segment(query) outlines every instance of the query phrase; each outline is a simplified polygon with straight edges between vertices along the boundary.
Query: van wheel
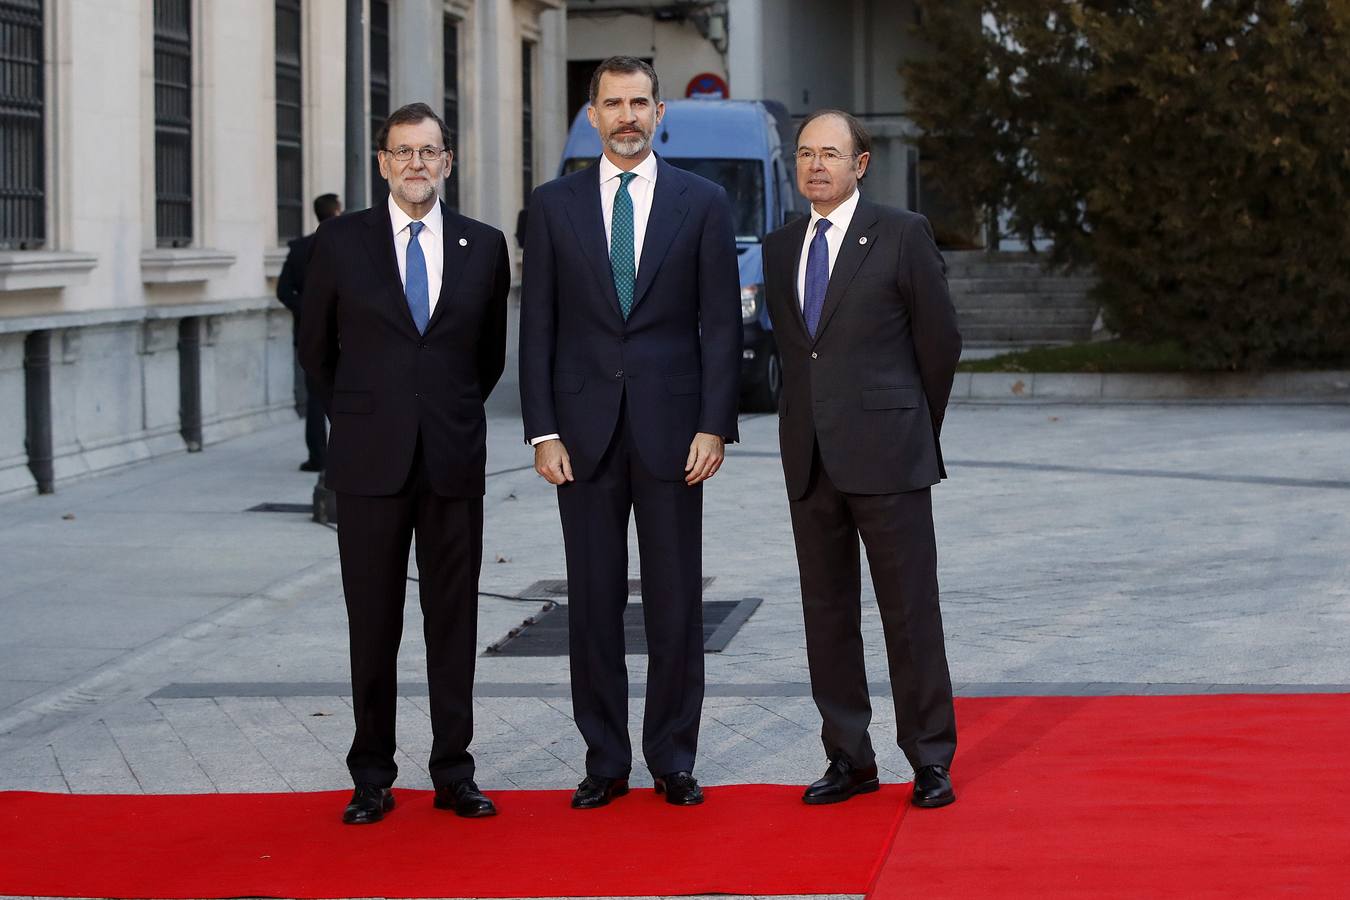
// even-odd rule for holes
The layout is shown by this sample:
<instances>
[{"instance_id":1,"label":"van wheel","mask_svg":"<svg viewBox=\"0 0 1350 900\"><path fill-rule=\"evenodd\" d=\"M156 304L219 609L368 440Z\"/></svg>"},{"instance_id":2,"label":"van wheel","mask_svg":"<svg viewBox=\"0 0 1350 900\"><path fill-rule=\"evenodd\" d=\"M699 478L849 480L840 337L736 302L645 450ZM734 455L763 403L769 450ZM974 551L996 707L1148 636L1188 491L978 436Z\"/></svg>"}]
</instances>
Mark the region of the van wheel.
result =
<instances>
[{"instance_id":1,"label":"van wheel","mask_svg":"<svg viewBox=\"0 0 1350 900\"><path fill-rule=\"evenodd\" d=\"M781 363L775 347L763 355L763 361L759 366L754 385L746 392L743 405L747 412L769 412L776 411L782 387Z\"/></svg>"}]
</instances>

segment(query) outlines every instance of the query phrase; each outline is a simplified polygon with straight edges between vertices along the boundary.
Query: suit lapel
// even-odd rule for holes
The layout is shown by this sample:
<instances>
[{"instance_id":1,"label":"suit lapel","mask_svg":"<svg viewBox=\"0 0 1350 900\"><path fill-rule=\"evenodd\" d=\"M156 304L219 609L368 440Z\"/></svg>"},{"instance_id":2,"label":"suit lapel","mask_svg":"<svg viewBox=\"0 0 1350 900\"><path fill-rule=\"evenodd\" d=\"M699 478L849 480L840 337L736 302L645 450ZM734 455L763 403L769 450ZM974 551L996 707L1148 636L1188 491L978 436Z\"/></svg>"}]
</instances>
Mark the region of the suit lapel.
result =
<instances>
[{"instance_id":1,"label":"suit lapel","mask_svg":"<svg viewBox=\"0 0 1350 900\"><path fill-rule=\"evenodd\" d=\"M634 294L634 309L638 305L652 284L675 236L678 232L688 212L688 205L683 196L688 187L677 169L657 158L657 177L643 242L643 247Z\"/></svg>"},{"instance_id":2,"label":"suit lapel","mask_svg":"<svg viewBox=\"0 0 1350 900\"><path fill-rule=\"evenodd\" d=\"M600 287L616 314L621 314L610 262L603 220L599 186L599 172L598 163L584 171L574 184L572 202L567 204L566 211L575 231L583 253Z\"/></svg>"},{"instance_id":3,"label":"suit lapel","mask_svg":"<svg viewBox=\"0 0 1350 900\"><path fill-rule=\"evenodd\" d=\"M464 264L472 248L466 243L461 245L460 240L466 238L467 224L461 217L451 214L445 204L441 202L443 254L442 280L436 307L432 314L427 327L428 333L435 326L457 293Z\"/></svg>"},{"instance_id":4,"label":"suit lapel","mask_svg":"<svg viewBox=\"0 0 1350 900\"><path fill-rule=\"evenodd\" d=\"M378 283L385 287L389 300L397 311L395 314L415 332L416 328L403 288L399 273L390 216L387 203L380 203L366 212L366 224L371 230L370 238L365 244Z\"/></svg>"},{"instance_id":5,"label":"suit lapel","mask_svg":"<svg viewBox=\"0 0 1350 900\"><path fill-rule=\"evenodd\" d=\"M804 339L810 342L811 339L805 323L802 300L798 286L798 277L805 238L810 220L809 216L803 216L790 225L785 236L785 242L789 241L788 252L784 254L784 271L780 272L780 283L787 283L790 287L791 300L789 303L791 316L799 328Z\"/></svg>"},{"instance_id":6,"label":"suit lapel","mask_svg":"<svg viewBox=\"0 0 1350 900\"><path fill-rule=\"evenodd\" d=\"M831 273L815 340L819 341L861 264L876 243L876 226L879 221L874 205L860 198Z\"/></svg>"}]
</instances>

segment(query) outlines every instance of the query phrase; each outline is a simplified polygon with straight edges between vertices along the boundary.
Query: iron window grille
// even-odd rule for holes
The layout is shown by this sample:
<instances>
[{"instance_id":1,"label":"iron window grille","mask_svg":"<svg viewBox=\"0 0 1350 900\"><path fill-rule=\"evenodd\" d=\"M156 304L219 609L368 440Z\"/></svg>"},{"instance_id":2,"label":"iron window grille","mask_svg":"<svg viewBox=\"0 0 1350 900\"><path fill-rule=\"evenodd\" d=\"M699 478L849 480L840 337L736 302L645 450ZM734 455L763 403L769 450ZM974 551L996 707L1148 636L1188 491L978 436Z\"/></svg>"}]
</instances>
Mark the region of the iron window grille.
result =
<instances>
[{"instance_id":1,"label":"iron window grille","mask_svg":"<svg viewBox=\"0 0 1350 900\"><path fill-rule=\"evenodd\" d=\"M192 142L192 60L190 0L154 0L154 36L155 184L156 241L159 247L182 247L190 245L193 239Z\"/></svg>"},{"instance_id":2,"label":"iron window grille","mask_svg":"<svg viewBox=\"0 0 1350 900\"><path fill-rule=\"evenodd\" d=\"M446 14L443 26L443 111L442 116L450 135L450 148L455 155L450 171L445 180L444 189L444 199L450 210L458 212L460 208L460 187L459 174L462 157L459 139L459 19Z\"/></svg>"},{"instance_id":3,"label":"iron window grille","mask_svg":"<svg viewBox=\"0 0 1350 900\"><path fill-rule=\"evenodd\" d=\"M370 0L370 67L369 96L372 149L370 192L371 208L384 201L388 194L388 187L379 170L378 152L381 148L374 140L390 111L390 6L387 0Z\"/></svg>"},{"instance_id":4,"label":"iron window grille","mask_svg":"<svg viewBox=\"0 0 1350 900\"><path fill-rule=\"evenodd\" d=\"M0 249L33 249L43 247L46 238L44 121L45 107L43 68L44 56L43 0L0 0L0 161Z\"/></svg>"},{"instance_id":5,"label":"iron window grille","mask_svg":"<svg viewBox=\"0 0 1350 900\"><path fill-rule=\"evenodd\" d=\"M301 0L275 0L276 181L276 210L278 243L283 244L303 234L304 215L302 148Z\"/></svg>"},{"instance_id":6,"label":"iron window grille","mask_svg":"<svg viewBox=\"0 0 1350 900\"><path fill-rule=\"evenodd\" d=\"M534 140L533 117L533 57L534 45L528 41L523 41L521 49L522 151L522 161L523 205L527 205L534 185Z\"/></svg>"}]
</instances>

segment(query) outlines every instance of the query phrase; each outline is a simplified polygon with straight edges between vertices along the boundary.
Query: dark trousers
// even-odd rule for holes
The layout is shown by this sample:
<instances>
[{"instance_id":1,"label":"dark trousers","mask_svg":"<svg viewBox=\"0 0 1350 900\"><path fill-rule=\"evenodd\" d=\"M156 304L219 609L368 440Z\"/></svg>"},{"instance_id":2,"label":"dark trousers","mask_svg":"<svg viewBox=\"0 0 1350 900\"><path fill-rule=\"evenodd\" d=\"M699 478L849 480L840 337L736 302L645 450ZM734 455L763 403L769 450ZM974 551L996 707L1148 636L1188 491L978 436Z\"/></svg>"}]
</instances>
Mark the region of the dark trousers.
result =
<instances>
[{"instance_id":1,"label":"dark trousers","mask_svg":"<svg viewBox=\"0 0 1350 900\"><path fill-rule=\"evenodd\" d=\"M308 454L308 461L322 469L326 466L327 428L326 414L321 396L313 379L306 374L305 379L305 391L306 395L305 410L306 425L305 430L305 437Z\"/></svg>"},{"instance_id":2,"label":"dark trousers","mask_svg":"<svg viewBox=\"0 0 1350 900\"><path fill-rule=\"evenodd\" d=\"M694 768L704 688L701 593L701 534L702 486L658 480L648 472L635 450L626 416L622 416L613 441L591 479L564 484L557 489L567 560L571 682L575 721L587 745L586 773L608 777L627 777L633 761L627 723L628 680L625 659L623 616L628 596L628 522L631 509L637 524L643 609L649 662L642 748L647 766L657 777Z\"/></svg>"},{"instance_id":3,"label":"dark trousers","mask_svg":"<svg viewBox=\"0 0 1350 900\"><path fill-rule=\"evenodd\" d=\"M343 493L338 498L338 541L349 625L355 734L347 761L353 780L388 787L395 781L395 716L397 697L397 656L402 635L409 546L415 532L419 595L424 619L433 742L428 770L436 787L473 775L474 761L468 750L472 735L472 699L476 646L478 580L481 561L483 509L482 498L446 498L432 491L419 441L407 483L397 495L369 497Z\"/></svg>"},{"instance_id":4,"label":"dark trousers","mask_svg":"<svg viewBox=\"0 0 1350 900\"><path fill-rule=\"evenodd\" d=\"M842 757L862 768L876 759L868 733L871 712L861 632L859 536L865 545L885 638L897 722L898 744L913 767L935 764L950 766L956 747L955 714L939 602L930 489L881 495L844 494L836 489L816 452L808 492L790 506L800 573L812 694L823 720L822 743L830 760Z\"/></svg>"}]
</instances>

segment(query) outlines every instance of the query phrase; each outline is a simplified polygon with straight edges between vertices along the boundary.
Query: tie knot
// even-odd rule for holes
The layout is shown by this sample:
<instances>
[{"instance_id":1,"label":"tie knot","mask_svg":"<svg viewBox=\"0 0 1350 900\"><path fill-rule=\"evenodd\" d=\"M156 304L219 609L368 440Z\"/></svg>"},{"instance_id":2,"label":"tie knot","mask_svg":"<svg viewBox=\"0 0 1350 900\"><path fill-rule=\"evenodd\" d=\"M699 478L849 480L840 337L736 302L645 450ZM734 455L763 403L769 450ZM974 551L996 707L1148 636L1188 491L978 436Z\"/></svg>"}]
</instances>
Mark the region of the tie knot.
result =
<instances>
[{"instance_id":1,"label":"tie knot","mask_svg":"<svg viewBox=\"0 0 1350 900\"><path fill-rule=\"evenodd\" d=\"M832 223L826 218L821 217L816 224L816 231L817 235L821 235L828 231Z\"/></svg>"},{"instance_id":2,"label":"tie knot","mask_svg":"<svg viewBox=\"0 0 1350 900\"><path fill-rule=\"evenodd\" d=\"M420 232L426 225L420 221L412 221L409 225L410 234L413 239L415 239L419 236Z\"/></svg>"},{"instance_id":3,"label":"tie knot","mask_svg":"<svg viewBox=\"0 0 1350 900\"><path fill-rule=\"evenodd\" d=\"M620 187L626 187L633 179L637 177L635 173L631 172L623 172L619 174L620 183Z\"/></svg>"}]
</instances>

